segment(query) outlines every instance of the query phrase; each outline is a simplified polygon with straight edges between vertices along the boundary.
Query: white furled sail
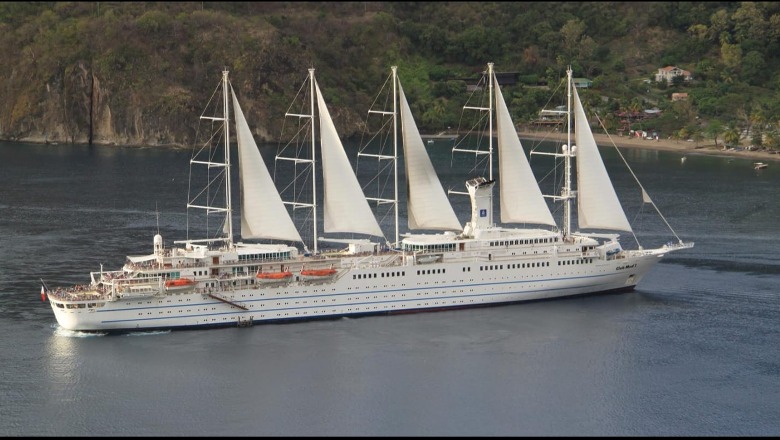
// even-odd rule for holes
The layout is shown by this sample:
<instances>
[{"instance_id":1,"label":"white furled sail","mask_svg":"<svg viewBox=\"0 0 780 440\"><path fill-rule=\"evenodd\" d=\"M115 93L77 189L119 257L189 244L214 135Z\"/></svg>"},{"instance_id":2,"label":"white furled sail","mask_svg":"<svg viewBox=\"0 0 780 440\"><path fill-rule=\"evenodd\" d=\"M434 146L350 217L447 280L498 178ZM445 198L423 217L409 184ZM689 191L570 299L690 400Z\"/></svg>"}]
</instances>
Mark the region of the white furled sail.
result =
<instances>
[{"instance_id":1,"label":"white furled sail","mask_svg":"<svg viewBox=\"0 0 780 440\"><path fill-rule=\"evenodd\" d=\"M555 226L555 221L534 176L515 128L497 81L494 82L497 121L496 119L499 154L499 172L501 221L505 223L531 223Z\"/></svg>"},{"instance_id":2,"label":"white furled sail","mask_svg":"<svg viewBox=\"0 0 780 440\"><path fill-rule=\"evenodd\" d=\"M385 236L373 214L352 168L334 125L318 85L315 80L315 84L320 123L320 134L324 191L323 203L324 231L332 232L358 233L381 237Z\"/></svg>"},{"instance_id":3,"label":"white furled sail","mask_svg":"<svg viewBox=\"0 0 780 440\"><path fill-rule=\"evenodd\" d=\"M447 197L434 169L415 122L402 88L399 82L398 86L401 115L404 155L407 180L407 197L408 227L413 230L426 229L459 231L463 229Z\"/></svg>"},{"instance_id":4,"label":"white furled sail","mask_svg":"<svg viewBox=\"0 0 780 440\"><path fill-rule=\"evenodd\" d=\"M573 90L575 121L575 139L577 150L576 156L577 160L578 224L581 229L598 229L632 231L601 158L598 148L588 123L583 107L575 86Z\"/></svg>"},{"instance_id":5,"label":"white furled sail","mask_svg":"<svg viewBox=\"0 0 780 440\"><path fill-rule=\"evenodd\" d=\"M232 93L239 157L240 192L241 198L241 234L244 239L258 238L275 239L301 242L302 240L287 210L284 205L258 149L237 99L234 93Z\"/></svg>"}]
</instances>

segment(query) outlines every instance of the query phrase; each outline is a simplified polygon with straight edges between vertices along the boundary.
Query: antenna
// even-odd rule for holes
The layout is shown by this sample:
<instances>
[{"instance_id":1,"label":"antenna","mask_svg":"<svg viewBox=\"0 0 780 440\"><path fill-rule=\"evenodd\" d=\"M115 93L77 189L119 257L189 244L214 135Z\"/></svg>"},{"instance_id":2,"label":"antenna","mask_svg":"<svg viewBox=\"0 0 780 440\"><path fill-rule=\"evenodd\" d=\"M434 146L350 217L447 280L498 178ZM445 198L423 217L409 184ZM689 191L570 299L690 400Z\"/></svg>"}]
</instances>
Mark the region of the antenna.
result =
<instances>
[{"instance_id":1,"label":"antenna","mask_svg":"<svg viewBox=\"0 0 780 440\"><path fill-rule=\"evenodd\" d=\"M155 205L155 207L157 223L157 233L159 236L160 232L159 221L159 216L158 203L156 200Z\"/></svg>"}]
</instances>

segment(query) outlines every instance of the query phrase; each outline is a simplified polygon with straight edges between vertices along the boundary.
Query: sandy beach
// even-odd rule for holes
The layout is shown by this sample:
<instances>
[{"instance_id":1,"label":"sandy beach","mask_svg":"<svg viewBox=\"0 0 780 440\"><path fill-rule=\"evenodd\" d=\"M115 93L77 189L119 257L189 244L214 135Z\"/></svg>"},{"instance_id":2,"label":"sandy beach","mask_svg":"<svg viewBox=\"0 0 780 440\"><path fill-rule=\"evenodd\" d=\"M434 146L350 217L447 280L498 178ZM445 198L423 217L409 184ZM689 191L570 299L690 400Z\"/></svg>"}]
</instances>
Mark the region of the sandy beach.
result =
<instances>
[{"instance_id":1,"label":"sandy beach","mask_svg":"<svg viewBox=\"0 0 780 440\"><path fill-rule=\"evenodd\" d=\"M702 141L698 143L680 140L664 139L654 140L623 136L616 136L594 133L595 140L600 145L615 145L619 147L675 151L685 154L704 154L744 158L759 162L780 161L780 154L772 154L767 151L733 151L723 150L722 146L717 149L711 140ZM521 139L545 140L564 140L567 134L549 131L519 131L518 133ZM722 145L722 140L718 143Z\"/></svg>"}]
</instances>

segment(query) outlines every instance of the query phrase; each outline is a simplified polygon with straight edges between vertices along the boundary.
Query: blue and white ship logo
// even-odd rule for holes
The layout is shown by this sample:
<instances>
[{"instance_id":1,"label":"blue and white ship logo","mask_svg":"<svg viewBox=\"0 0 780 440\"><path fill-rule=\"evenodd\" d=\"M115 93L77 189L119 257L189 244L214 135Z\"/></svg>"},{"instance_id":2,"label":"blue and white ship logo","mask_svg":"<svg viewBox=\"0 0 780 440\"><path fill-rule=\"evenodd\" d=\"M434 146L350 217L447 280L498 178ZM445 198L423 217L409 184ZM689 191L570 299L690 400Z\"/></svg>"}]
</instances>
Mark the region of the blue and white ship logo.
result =
<instances>
[{"instance_id":1,"label":"blue and white ship logo","mask_svg":"<svg viewBox=\"0 0 780 440\"><path fill-rule=\"evenodd\" d=\"M480 209L479 214L480 217L486 217L487 215L487 210L485 209Z\"/></svg>"}]
</instances>

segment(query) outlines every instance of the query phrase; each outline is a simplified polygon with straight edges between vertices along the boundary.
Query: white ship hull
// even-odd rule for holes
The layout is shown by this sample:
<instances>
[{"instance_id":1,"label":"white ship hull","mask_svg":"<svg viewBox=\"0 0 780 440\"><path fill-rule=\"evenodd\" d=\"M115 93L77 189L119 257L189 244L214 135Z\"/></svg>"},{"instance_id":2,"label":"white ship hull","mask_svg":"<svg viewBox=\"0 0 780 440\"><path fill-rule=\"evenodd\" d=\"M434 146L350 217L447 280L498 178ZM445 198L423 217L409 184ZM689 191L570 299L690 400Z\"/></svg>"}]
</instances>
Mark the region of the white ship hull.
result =
<instances>
[{"instance_id":1,"label":"white ship hull","mask_svg":"<svg viewBox=\"0 0 780 440\"><path fill-rule=\"evenodd\" d=\"M167 293L152 297L98 301L60 301L51 297L51 305L59 325L65 329L83 331L125 331L239 326L264 323L396 313L404 313L484 306L605 292L631 290L666 252L653 251L631 257L609 260L595 260L590 263L558 266L557 260L521 259L498 259L477 261L345 269L333 279L321 282L295 280L279 286L270 286L261 282L222 291L200 287L191 292L178 294ZM551 265L542 267L521 267L548 260ZM376 264L384 260L377 256Z\"/></svg>"}]
</instances>

